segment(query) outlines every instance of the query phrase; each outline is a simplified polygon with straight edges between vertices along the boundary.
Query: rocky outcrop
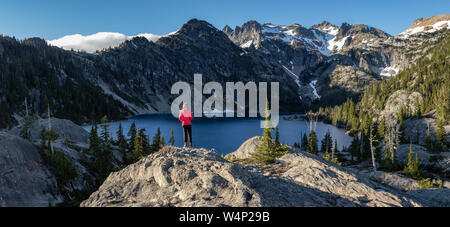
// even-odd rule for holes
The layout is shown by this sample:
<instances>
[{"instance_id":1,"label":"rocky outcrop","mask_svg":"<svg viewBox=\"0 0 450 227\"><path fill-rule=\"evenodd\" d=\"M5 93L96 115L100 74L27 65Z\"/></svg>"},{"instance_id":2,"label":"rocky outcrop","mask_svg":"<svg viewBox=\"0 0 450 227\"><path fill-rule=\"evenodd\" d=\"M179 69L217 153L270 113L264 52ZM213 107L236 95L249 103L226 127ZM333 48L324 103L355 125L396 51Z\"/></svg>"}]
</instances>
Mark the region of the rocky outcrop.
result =
<instances>
[{"instance_id":1,"label":"rocky outcrop","mask_svg":"<svg viewBox=\"0 0 450 227\"><path fill-rule=\"evenodd\" d=\"M426 137L428 129L429 129L431 140L436 140L437 122L436 110L433 110L419 118L410 118L403 120L403 124L405 128L404 132L404 136L406 139L425 146ZM447 136L447 141L450 142L450 124L443 126Z\"/></svg>"},{"instance_id":2,"label":"rocky outcrop","mask_svg":"<svg viewBox=\"0 0 450 227\"><path fill-rule=\"evenodd\" d=\"M261 143L261 136L256 136L252 138L247 140L235 151L225 156L225 159L233 161L234 160L243 160L251 158L252 154L254 153L256 149Z\"/></svg>"},{"instance_id":3,"label":"rocky outcrop","mask_svg":"<svg viewBox=\"0 0 450 227\"><path fill-rule=\"evenodd\" d=\"M422 103L423 99L422 95L420 93L416 92L409 93L405 90L400 90L396 91L390 96L386 102L385 107L383 111L384 116L393 115L395 116L400 113L403 109L412 115L414 115L418 111L417 107Z\"/></svg>"},{"instance_id":4,"label":"rocky outcrop","mask_svg":"<svg viewBox=\"0 0 450 227\"><path fill-rule=\"evenodd\" d=\"M231 206L236 207L249 206L253 207L266 206L328 206L345 205L350 206L354 204L338 196L302 186L286 180L278 178L267 177L258 172L252 172L241 166L231 163L220 157L217 153L203 149L196 149L169 147L165 147L158 153L148 156L118 172L112 173L98 190L91 195L88 199L81 203L81 206L180 206L184 207L201 206Z\"/></svg>"},{"instance_id":5,"label":"rocky outcrop","mask_svg":"<svg viewBox=\"0 0 450 227\"><path fill-rule=\"evenodd\" d=\"M67 195L65 195L68 200L71 200L71 196L81 191L90 190L95 184L96 178L91 169L87 160L92 160L91 152L88 152L89 148L89 133L80 126L69 120L56 118L51 117L51 123L52 129L59 135L58 139L53 142L54 149L62 152L65 156L72 164L76 169L78 175L65 185L60 185L59 188L63 188ZM30 140L35 147L39 147L41 145L40 134L42 127L48 129L48 119L36 119L31 124L29 128L30 136ZM115 155L114 164L117 168L121 161L121 155L113 148L113 154ZM18 136L22 130L23 125L20 125L7 132Z\"/></svg>"},{"instance_id":6,"label":"rocky outcrop","mask_svg":"<svg viewBox=\"0 0 450 227\"><path fill-rule=\"evenodd\" d=\"M394 173L387 172L381 171L377 171L377 174L375 178L377 181L381 183L392 187L400 190L407 191L416 190L420 188L418 183L413 179Z\"/></svg>"},{"instance_id":7,"label":"rocky outcrop","mask_svg":"<svg viewBox=\"0 0 450 227\"><path fill-rule=\"evenodd\" d=\"M411 144L401 144L398 148L395 153L396 157L396 160L403 164L407 164L408 162L408 156L410 152L410 148L412 148L412 152L414 152L414 160L417 154L421 164L428 164L430 163L430 159L433 155L429 153L428 152L425 147L419 146L421 145Z\"/></svg>"},{"instance_id":8,"label":"rocky outcrop","mask_svg":"<svg viewBox=\"0 0 450 227\"><path fill-rule=\"evenodd\" d=\"M203 149L165 147L159 152L148 156L120 171L111 174L99 189L86 200L82 202L81 206L180 206L184 207L197 206L425 206L442 205L442 200L436 199L432 201L424 200L416 196L410 196L402 191L375 181L364 175L323 160L316 156L300 152L292 152L283 156L274 164L263 166L241 166L222 159L216 152ZM449 195L445 191L439 193L443 196Z\"/></svg>"},{"instance_id":9,"label":"rocky outcrop","mask_svg":"<svg viewBox=\"0 0 450 227\"><path fill-rule=\"evenodd\" d=\"M375 182L361 175L355 174L347 171L342 167L323 161L319 158L310 154L299 152L286 155L279 159L286 163L285 171L280 174L282 177L318 190L335 194L340 196L361 206L417 206L421 203L407 197L404 194Z\"/></svg>"},{"instance_id":10,"label":"rocky outcrop","mask_svg":"<svg viewBox=\"0 0 450 227\"><path fill-rule=\"evenodd\" d=\"M405 194L412 197L419 198L422 200L428 201L430 203L435 205L432 206L436 206L449 207L450 205L450 189L446 188L442 188L444 189L424 189L409 191Z\"/></svg>"},{"instance_id":11,"label":"rocky outcrop","mask_svg":"<svg viewBox=\"0 0 450 227\"><path fill-rule=\"evenodd\" d=\"M38 151L33 144L28 141L16 136L0 132L0 206L27 206L25 207L36 206L40 207L58 204L64 200L58 190L56 178L45 164Z\"/></svg>"},{"instance_id":12,"label":"rocky outcrop","mask_svg":"<svg viewBox=\"0 0 450 227\"><path fill-rule=\"evenodd\" d=\"M59 139L66 139L73 142L87 144L89 143L89 136L88 132L81 127L69 120L56 118L51 118L52 130L59 134ZM30 139L34 141L40 140L40 133L43 127L44 128L48 129L48 119L40 118L35 121L31 124L29 128L30 134ZM22 129L21 125L18 126L9 131L9 133L19 136Z\"/></svg>"}]
</instances>

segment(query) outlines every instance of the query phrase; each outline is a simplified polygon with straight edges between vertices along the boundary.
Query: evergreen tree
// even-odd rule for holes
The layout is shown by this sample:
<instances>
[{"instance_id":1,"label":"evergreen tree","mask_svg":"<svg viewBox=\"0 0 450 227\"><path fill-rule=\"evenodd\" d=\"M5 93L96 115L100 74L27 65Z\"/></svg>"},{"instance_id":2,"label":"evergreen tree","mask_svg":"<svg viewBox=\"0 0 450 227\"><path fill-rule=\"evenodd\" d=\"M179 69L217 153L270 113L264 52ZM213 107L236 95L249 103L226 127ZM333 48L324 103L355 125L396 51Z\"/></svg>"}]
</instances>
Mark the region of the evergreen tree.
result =
<instances>
[{"instance_id":1,"label":"evergreen tree","mask_svg":"<svg viewBox=\"0 0 450 227\"><path fill-rule=\"evenodd\" d=\"M90 150L92 153L99 152L100 148L100 139L98 133L98 128L96 124L94 124L91 126L90 135L90 147L89 145Z\"/></svg>"},{"instance_id":2,"label":"evergreen tree","mask_svg":"<svg viewBox=\"0 0 450 227\"><path fill-rule=\"evenodd\" d=\"M174 138L174 134L173 129L171 129L170 140L170 145L173 146L174 146L174 141L175 143Z\"/></svg>"},{"instance_id":3,"label":"evergreen tree","mask_svg":"<svg viewBox=\"0 0 450 227\"><path fill-rule=\"evenodd\" d=\"M274 141L271 134L274 129L275 128L265 127L263 131L263 135L261 139L261 144L257 147L255 152L252 155L251 160L254 162L270 163L274 162L275 158L279 157L285 154L291 147L284 145L280 144L279 140L279 136L278 129L276 129L276 137ZM269 105L267 101L266 110L266 116L265 120L266 126L270 120Z\"/></svg>"},{"instance_id":4,"label":"evergreen tree","mask_svg":"<svg viewBox=\"0 0 450 227\"><path fill-rule=\"evenodd\" d=\"M308 151L312 154L318 154L318 143L317 136L314 130L311 130L310 132L308 144Z\"/></svg>"},{"instance_id":5,"label":"evergreen tree","mask_svg":"<svg viewBox=\"0 0 450 227\"><path fill-rule=\"evenodd\" d=\"M351 155L351 161L355 161L355 156L358 160L360 156L360 141L358 136L354 136L353 139L349 148L349 151Z\"/></svg>"},{"instance_id":6,"label":"evergreen tree","mask_svg":"<svg viewBox=\"0 0 450 227\"><path fill-rule=\"evenodd\" d=\"M127 134L130 139L128 140L130 141L129 144L129 148L127 148L131 151L134 150L134 141L138 131L137 132L137 128L135 122L133 121L130 127L128 134Z\"/></svg>"},{"instance_id":7,"label":"evergreen tree","mask_svg":"<svg viewBox=\"0 0 450 227\"><path fill-rule=\"evenodd\" d=\"M158 128L157 131L153 137L152 146L151 144L151 149L152 153L155 152L159 151L161 147L161 135L160 128Z\"/></svg>"},{"instance_id":8,"label":"evergreen tree","mask_svg":"<svg viewBox=\"0 0 450 227\"><path fill-rule=\"evenodd\" d=\"M443 125L442 121L438 121L437 127L436 140L436 145L438 148L438 152L443 152L448 151L447 142L447 137L446 132Z\"/></svg>"},{"instance_id":9,"label":"evergreen tree","mask_svg":"<svg viewBox=\"0 0 450 227\"><path fill-rule=\"evenodd\" d=\"M100 147L99 151L94 150L93 157L94 155L94 165L99 176L98 183L101 183L109 174L113 169L113 163L112 165L113 158L109 128L108 119L105 115L101 120Z\"/></svg>"},{"instance_id":10,"label":"evergreen tree","mask_svg":"<svg viewBox=\"0 0 450 227\"><path fill-rule=\"evenodd\" d=\"M108 120L107 116L104 116L101 120L101 126L100 124L101 130L101 139L102 149L105 150L109 150L111 149L110 145L111 145L109 127Z\"/></svg>"},{"instance_id":11,"label":"evergreen tree","mask_svg":"<svg viewBox=\"0 0 450 227\"><path fill-rule=\"evenodd\" d=\"M301 141L301 149L305 151L309 150L308 149L308 147L309 141L306 133L304 133Z\"/></svg>"},{"instance_id":12,"label":"evergreen tree","mask_svg":"<svg viewBox=\"0 0 450 227\"><path fill-rule=\"evenodd\" d=\"M137 162L140 158L144 156L143 139L140 131L136 128L136 131L135 136L133 142L133 149L130 154L131 155L130 160L132 163Z\"/></svg>"},{"instance_id":13,"label":"evergreen tree","mask_svg":"<svg viewBox=\"0 0 450 227\"><path fill-rule=\"evenodd\" d=\"M276 134L275 139L275 146L280 146L280 140L279 136L280 138L279 131L278 127L276 127L275 130L275 136Z\"/></svg>"},{"instance_id":14,"label":"evergreen tree","mask_svg":"<svg viewBox=\"0 0 450 227\"><path fill-rule=\"evenodd\" d=\"M123 130L122 125L120 122L119 127L117 133L117 144L119 148L120 153L121 153L123 158L124 158L125 163L128 163L126 159L127 157L127 150L128 146L127 141L124 135L123 134Z\"/></svg>"},{"instance_id":15,"label":"evergreen tree","mask_svg":"<svg viewBox=\"0 0 450 227\"><path fill-rule=\"evenodd\" d=\"M165 141L164 134L161 134L160 145L160 147L164 147L165 145Z\"/></svg>"},{"instance_id":16,"label":"evergreen tree","mask_svg":"<svg viewBox=\"0 0 450 227\"><path fill-rule=\"evenodd\" d=\"M321 142L321 152L326 153L324 152L328 152L331 153L332 151L333 143L332 138L330 132L331 131L327 131L327 132Z\"/></svg>"},{"instance_id":17,"label":"evergreen tree","mask_svg":"<svg viewBox=\"0 0 450 227\"><path fill-rule=\"evenodd\" d=\"M402 172L404 174L409 176L413 178L418 178L420 177L420 173L419 166L420 166L419 161L417 154L416 153L416 158L414 161L414 153L412 149L412 145L410 143L410 151L408 155L408 162L406 166L404 168Z\"/></svg>"}]
</instances>

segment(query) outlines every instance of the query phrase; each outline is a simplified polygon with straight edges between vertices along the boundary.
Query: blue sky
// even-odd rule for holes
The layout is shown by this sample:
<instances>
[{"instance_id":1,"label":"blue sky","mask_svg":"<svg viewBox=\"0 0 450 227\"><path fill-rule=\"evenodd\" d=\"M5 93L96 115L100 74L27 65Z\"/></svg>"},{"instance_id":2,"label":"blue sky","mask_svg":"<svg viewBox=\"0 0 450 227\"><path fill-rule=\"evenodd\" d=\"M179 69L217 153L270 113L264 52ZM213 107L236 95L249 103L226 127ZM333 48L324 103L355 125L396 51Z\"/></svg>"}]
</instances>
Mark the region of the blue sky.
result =
<instances>
[{"instance_id":1,"label":"blue sky","mask_svg":"<svg viewBox=\"0 0 450 227\"><path fill-rule=\"evenodd\" d=\"M107 0L79 0L75 1L57 0L1 0L0 5L0 34L12 36L21 39L29 37L39 37L49 40L76 33L87 35L99 32L118 32L128 35L134 35L140 33L150 33L162 35L176 30L192 17L206 20L221 30L227 24L233 28L249 20L255 20L262 23L269 22L276 24L289 24L298 23L304 26L308 27L326 20L339 26L343 21L352 24L365 24L379 28L393 35L397 34L404 30L417 18L450 13L450 0L374 0L370 1L360 0L336 0L332 1L318 0L270 0L228 0L224 1L186 0L145 1L141 0Z\"/></svg>"}]
</instances>

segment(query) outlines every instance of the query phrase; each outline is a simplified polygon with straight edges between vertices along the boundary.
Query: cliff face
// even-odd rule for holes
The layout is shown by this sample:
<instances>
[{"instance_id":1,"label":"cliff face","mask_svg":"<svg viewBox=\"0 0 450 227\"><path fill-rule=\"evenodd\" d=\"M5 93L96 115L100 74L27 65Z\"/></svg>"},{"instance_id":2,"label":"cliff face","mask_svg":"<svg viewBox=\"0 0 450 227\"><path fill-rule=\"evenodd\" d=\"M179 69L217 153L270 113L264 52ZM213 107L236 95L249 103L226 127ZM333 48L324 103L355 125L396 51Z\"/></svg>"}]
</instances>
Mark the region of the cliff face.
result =
<instances>
[{"instance_id":1,"label":"cliff face","mask_svg":"<svg viewBox=\"0 0 450 227\"><path fill-rule=\"evenodd\" d=\"M57 182L55 177L47 167L44 162L35 146L28 141L16 136L0 132L0 206L18 207L45 206L54 205L63 201L63 199L58 190Z\"/></svg>"},{"instance_id":2,"label":"cliff face","mask_svg":"<svg viewBox=\"0 0 450 227\"><path fill-rule=\"evenodd\" d=\"M270 165L271 171L262 171L254 166L243 166L231 163L220 157L216 152L203 149L164 147L161 151L146 157L120 171L111 174L99 189L80 205L84 207L111 206L179 206L183 207L200 206L231 206L235 207L248 206L254 207L265 206L413 206L437 206L450 204L443 204L442 200L427 201L388 186L376 182L366 175L359 174L348 169L334 165L315 156L299 152L291 152L279 159L276 164ZM449 189L442 189L439 193L446 196L450 193Z\"/></svg>"}]
</instances>

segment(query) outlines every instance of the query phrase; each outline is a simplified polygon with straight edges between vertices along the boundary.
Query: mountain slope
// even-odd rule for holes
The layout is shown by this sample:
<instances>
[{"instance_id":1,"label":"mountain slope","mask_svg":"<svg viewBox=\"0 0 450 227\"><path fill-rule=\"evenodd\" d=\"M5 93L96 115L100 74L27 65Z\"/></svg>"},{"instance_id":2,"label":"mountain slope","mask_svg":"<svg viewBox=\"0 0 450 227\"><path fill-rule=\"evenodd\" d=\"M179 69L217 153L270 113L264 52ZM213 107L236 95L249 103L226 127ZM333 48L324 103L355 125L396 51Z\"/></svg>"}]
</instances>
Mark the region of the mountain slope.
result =
<instances>
[{"instance_id":1,"label":"mountain slope","mask_svg":"<svg viewBox=\"0 0 450 227\"><path fill-rule=\"evenodd\" d=\"M422 56L423 52L432 47L433 42L428 42L430 46L422 45L424 41L433 40L442 33L430 33L430 36L414 39L401 39L397 36L393 37L381 30L360 24L354 25L344 23L340 26L333 25L325 21L308 29L297 24L288 26L268 24L262 25L255 21L251 21L233 30L227 25L223 30L235 44L251 52L258 52L265 54L267 58L282 65L289 73L297 77L300 90L300 96L304 104L311 108L318 106L328 106L342 103L349 97L356 99L360 96L366 87L375 83L385 77L395 76L399 71L410 66L411 62Z\"/></svg>"},{"instance_id":2,"label":"mountain slope","mask_svg":"<svg viewBox=\"0 0 450 227\"><path fill-rule=\"evenodd\" d=\"M29 112L40 114L46 113L49 105L53 116L71 119L78 123L99 119L101 115L108 115L112 119L117 119L129 115L131 111L127 109L120 103L104 93L91 82L92 72L96 71L91 61L84 55L73 52L69 52L53 47L49 47L44 40L34 38L21 41L1 36L0 41L0 110L0 127L12 126L16 120L12 115L16 114L23 115L26 109L24 103L27 97Z\"/></svg>"},{"instance_id":3,"label":"mountain slope","mask_svg":"<svg viewBox=\"0 0 450 227\"><path fill-rule=\"evenodd\" d=\"M99 66L108 70L101 72L101 78L111 86L119 85L117 89L131 97L136 97L150 105L144 108L159 112L170 112L170 101L176 97L169 93L173 83L183 81L193 84L193 74L198 73L203 73L203 82L215 81L221 83L225 88L225 82L272 81L278 81L284 86L280 86L280 105L283 112L301 111L300 101L297 97L298 88L291 83L292 79L279 65L268 61L258 53L247 54L240 48L234 45L225 34L215 28L207 22L194 19L188 22L174 34L161 38L155 43L151 43L145 40L137 38L126 42L117 48L101 53Z\"/></svg>"}]
</instances>

